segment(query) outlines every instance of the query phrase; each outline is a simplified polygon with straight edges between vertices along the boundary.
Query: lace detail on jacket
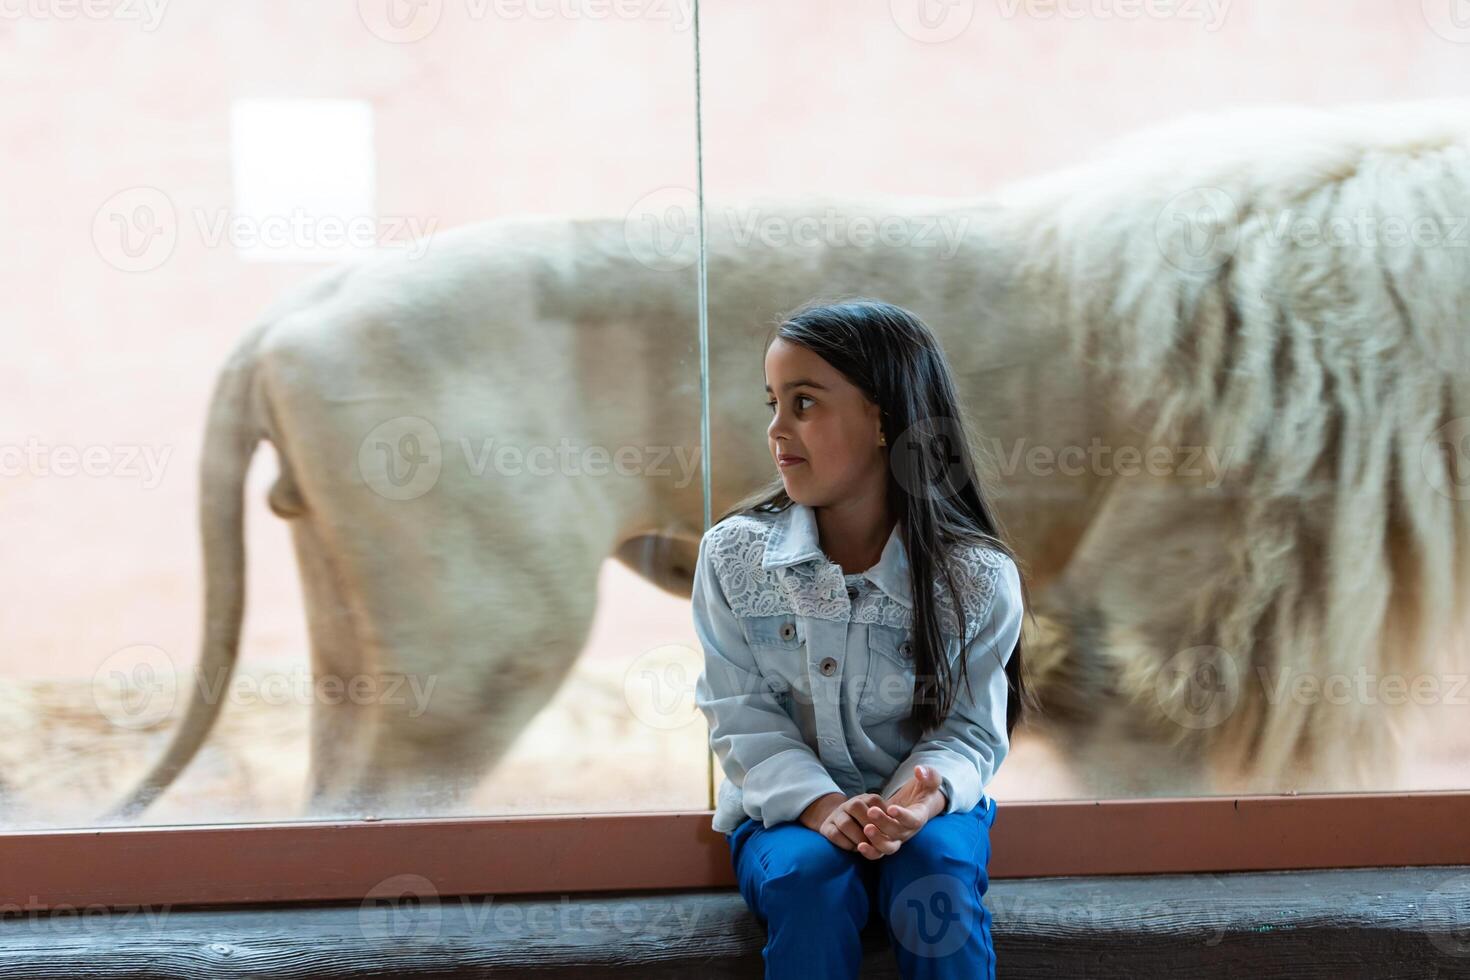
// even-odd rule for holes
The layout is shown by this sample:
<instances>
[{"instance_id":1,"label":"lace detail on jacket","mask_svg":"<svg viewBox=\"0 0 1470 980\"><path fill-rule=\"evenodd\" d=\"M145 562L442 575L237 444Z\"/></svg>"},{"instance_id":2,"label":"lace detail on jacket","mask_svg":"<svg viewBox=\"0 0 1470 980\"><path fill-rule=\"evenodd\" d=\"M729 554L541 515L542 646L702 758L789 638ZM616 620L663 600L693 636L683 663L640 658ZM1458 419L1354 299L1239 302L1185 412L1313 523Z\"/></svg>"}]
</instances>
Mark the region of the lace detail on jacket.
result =
<instances>
[{"instance_id":1,"label":"lace detail on jacket","mask_svg":"<svg viewBox=\"0 0 1470 980\"><path fill-rule=\"evenodd\" d=\"M841 567L832 562L810 560L766 570L762 565L770 523L754 515L733 515L711 529L707 548L711 565L734 613L741 618L793 614L817 619L874 624L900 628L912 628L912 609L879 588L854 611L846 593L846 582ZM964 643L971 642L984 625L995 596L999 574L1010 558L995 548L975 545L955 549L953 553L967 627ZM954 602L941 573L934 576L936 610L941 631L953 636L959 636Z\"/></svg>"}]
</instances>

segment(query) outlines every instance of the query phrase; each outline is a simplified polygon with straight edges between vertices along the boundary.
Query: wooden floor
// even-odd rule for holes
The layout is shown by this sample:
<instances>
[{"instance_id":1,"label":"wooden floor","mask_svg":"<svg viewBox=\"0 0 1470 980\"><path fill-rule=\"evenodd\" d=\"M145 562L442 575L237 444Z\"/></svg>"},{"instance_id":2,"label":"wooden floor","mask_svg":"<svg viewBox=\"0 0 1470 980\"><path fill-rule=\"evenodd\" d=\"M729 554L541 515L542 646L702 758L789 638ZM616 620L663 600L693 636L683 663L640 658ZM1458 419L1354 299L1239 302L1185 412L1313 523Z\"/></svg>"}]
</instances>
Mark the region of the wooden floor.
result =
<instances>
[{"instance_id":1,"label":"wooden floor","mask_svg":"<svg viewBox=\"0 0 1470 980\"><path fill-rule=\"evenodd\" d=\"M42 916L7 908L0 920L0 978L253 978L480 977L760 978L764 932L734 890L532 897L465 897L406 907L387 904L131 910L102 914ZM1011 879L994 881L988 895L1001 978L1223 978L1257 980L1284 978L1470 978L1470 866L1164 876ZM865 933L864 977L898 977L882 921L874 917Z\"/></svg>"}]
</instances>

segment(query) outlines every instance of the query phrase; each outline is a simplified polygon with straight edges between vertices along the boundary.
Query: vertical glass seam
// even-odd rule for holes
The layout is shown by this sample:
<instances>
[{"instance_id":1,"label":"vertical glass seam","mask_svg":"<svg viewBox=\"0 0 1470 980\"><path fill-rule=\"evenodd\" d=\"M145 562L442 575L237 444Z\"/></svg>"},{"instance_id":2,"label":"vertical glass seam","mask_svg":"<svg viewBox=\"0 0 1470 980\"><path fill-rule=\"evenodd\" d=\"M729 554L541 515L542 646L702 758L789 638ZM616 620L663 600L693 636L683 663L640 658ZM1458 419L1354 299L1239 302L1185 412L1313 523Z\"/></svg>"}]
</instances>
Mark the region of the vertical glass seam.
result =
<instances>
[{"instance_id":1,"label":"vertical glass seam","mask_svg":"<svg viewBox=\"0 0 1470 980\"><path fill-rule=\"evenodd\" d=\"M698 241L697 268L697 290L700 390L700 423L703 514L702 533L710 528L712 519L711 476L708 321L707 300L707 245L705 229L705 208L702 157L702 101L700 47L700 0L691 0L694 53L694 90L696 137L696 214ZM706 757L707 779L707 804L709 809L715 808L714 753L707 748Z\"/></svg>"}]
</instances>

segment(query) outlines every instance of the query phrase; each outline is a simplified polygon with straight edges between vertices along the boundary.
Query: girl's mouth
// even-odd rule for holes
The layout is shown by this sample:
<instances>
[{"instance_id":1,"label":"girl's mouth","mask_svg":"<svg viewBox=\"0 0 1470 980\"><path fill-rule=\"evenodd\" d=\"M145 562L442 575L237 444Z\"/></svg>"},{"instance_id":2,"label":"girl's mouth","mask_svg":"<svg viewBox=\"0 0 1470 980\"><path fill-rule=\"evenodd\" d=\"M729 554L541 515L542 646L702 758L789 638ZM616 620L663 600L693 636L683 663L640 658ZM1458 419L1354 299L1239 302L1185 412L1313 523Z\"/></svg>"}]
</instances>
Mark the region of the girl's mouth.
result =
<instances>
[{"instance_id":1,"label":"girl's mouth","mask_svg":"<svg viewBox=\"0 0 1470 980\"><path fill-rule=\"evenodd\" d=\"M783 454L777 457L778 466L785 468L806 462L804 458L793 455Z\"/></svg>"}]
</instances>

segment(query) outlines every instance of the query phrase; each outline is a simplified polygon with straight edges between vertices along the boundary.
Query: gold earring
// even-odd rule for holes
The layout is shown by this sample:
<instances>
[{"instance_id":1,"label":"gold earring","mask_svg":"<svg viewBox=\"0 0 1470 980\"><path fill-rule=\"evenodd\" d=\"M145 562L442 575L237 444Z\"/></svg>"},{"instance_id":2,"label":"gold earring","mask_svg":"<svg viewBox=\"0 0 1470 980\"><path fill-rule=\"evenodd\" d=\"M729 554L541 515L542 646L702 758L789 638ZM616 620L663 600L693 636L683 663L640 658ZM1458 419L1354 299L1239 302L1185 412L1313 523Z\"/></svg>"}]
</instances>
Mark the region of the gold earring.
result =
<instances>
[{"instance_id":1,"label":"gold earring","mask_svg":"<svg viewBox=\"0 0 1470 980\"><path fill-rule=\"evenodd\" d=\"M885 435L881 432L878 444L879 446L883 446L887 445Z\"/></svg>"}]
</instances>

